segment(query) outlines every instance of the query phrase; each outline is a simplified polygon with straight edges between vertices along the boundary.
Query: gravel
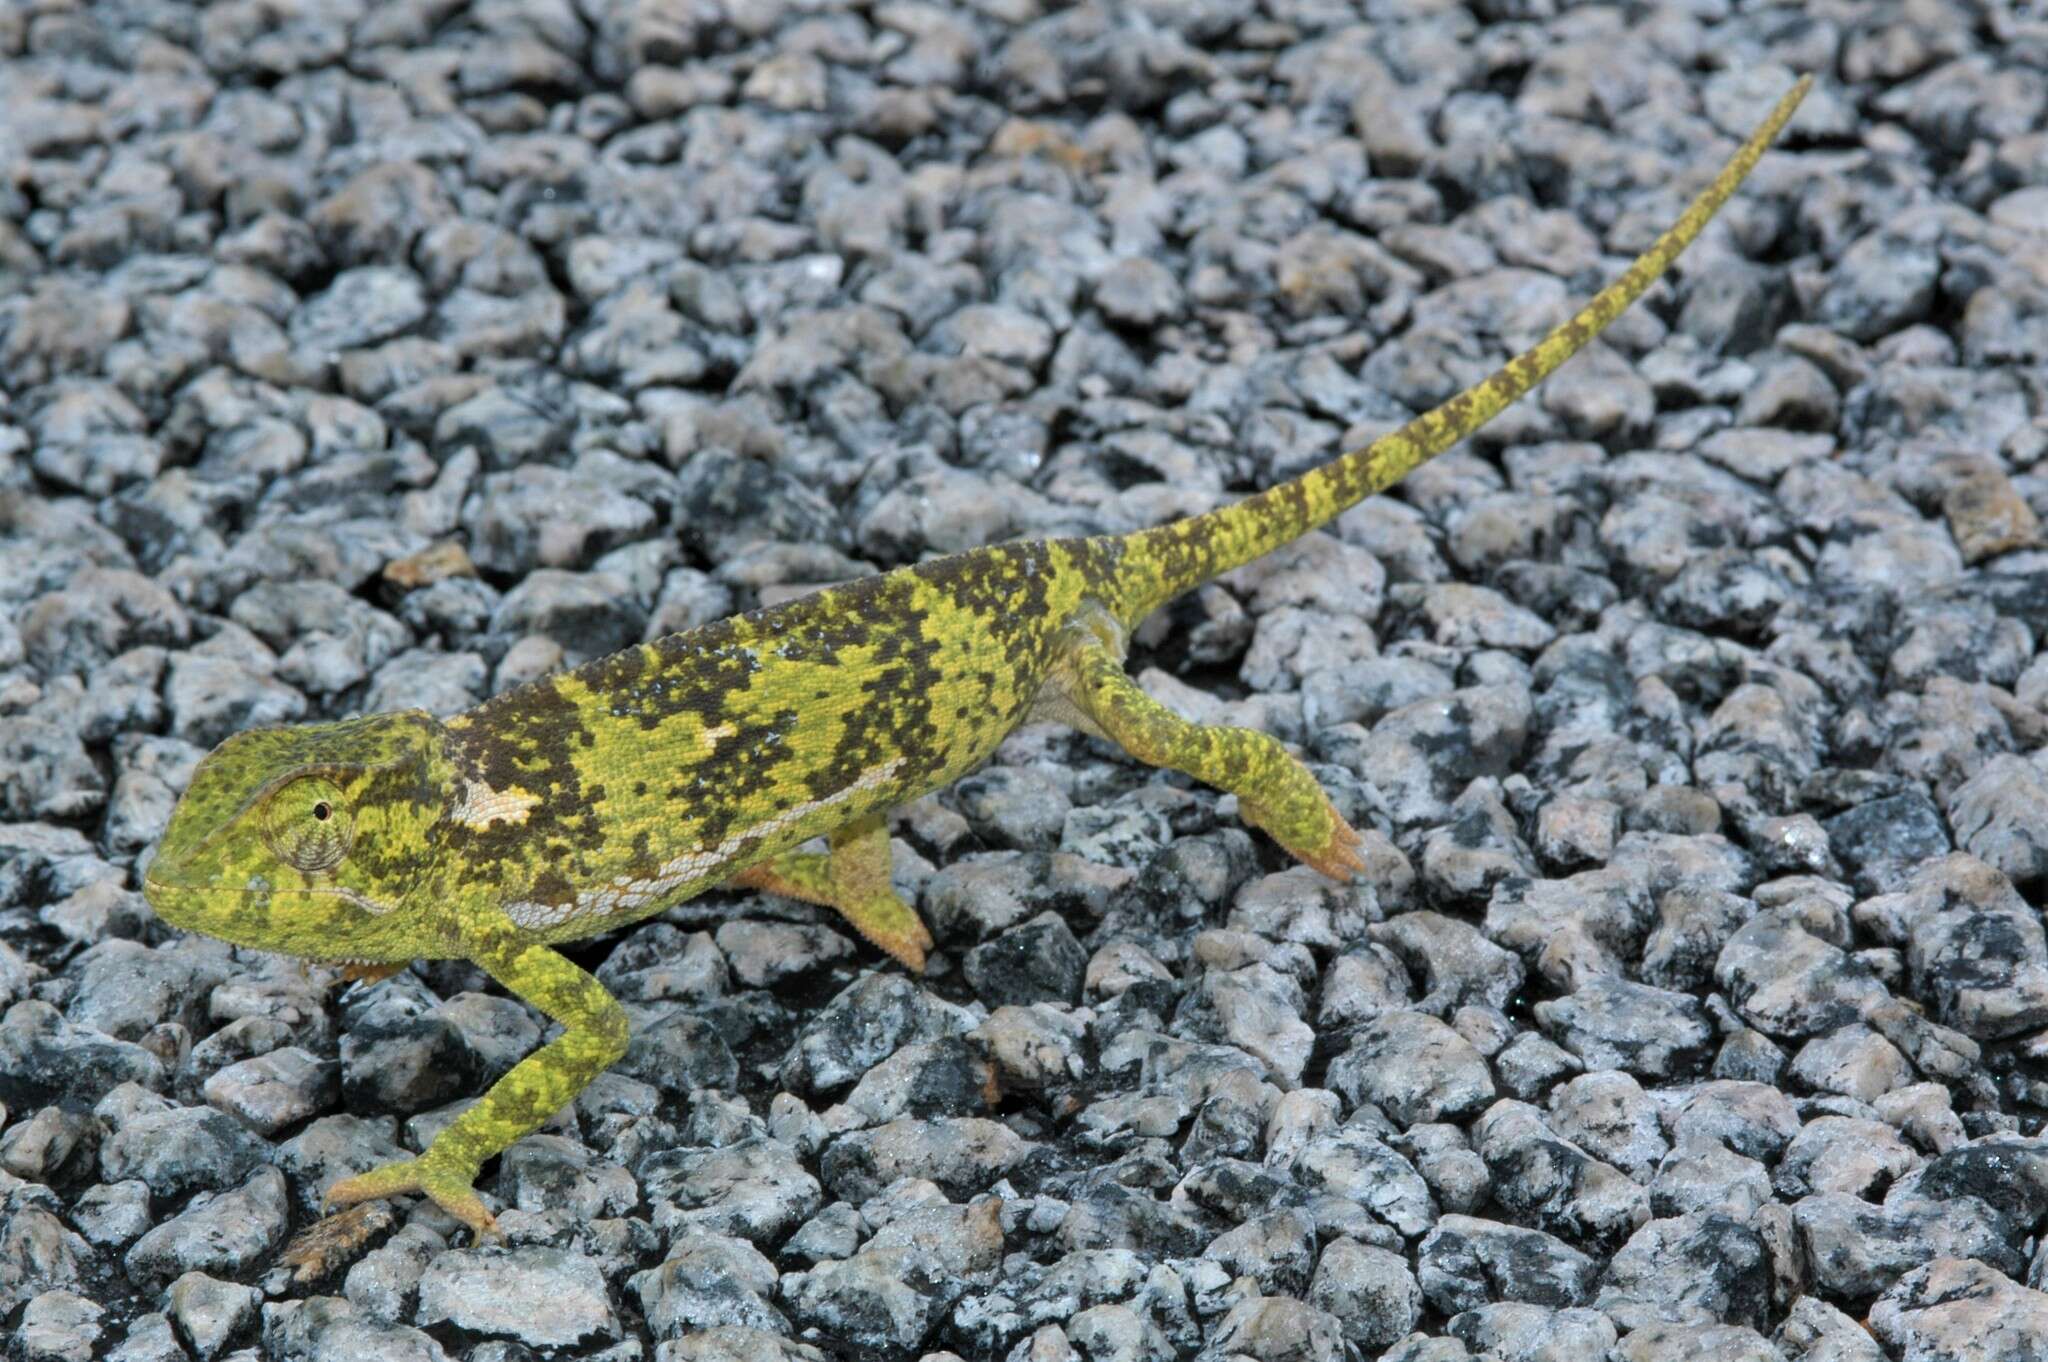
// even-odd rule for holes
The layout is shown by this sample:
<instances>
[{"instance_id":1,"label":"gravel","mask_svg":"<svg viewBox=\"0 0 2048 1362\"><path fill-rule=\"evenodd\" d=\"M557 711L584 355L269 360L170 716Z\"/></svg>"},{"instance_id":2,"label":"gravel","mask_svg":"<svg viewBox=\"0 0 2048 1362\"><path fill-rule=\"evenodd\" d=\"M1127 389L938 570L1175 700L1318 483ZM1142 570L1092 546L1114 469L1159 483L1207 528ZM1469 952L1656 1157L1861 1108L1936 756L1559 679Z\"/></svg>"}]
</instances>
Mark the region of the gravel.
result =
<instances>
[{"instance_id":1,"label":"gravel","mask_svg":"<svg viewBox=\"0 0 2048 1362\"><path fill-rule=\"evenodd\" d=\"M135 2L0 12L0 1309L11 1355L31 1359L1109 1359L2023 1362L2048 1332L2048 942L2036 904L2048 878L2048 552L2048 109L2038 17L1900 3L1442 7L1285 0L711 0ZM1131 672L1162 703L1291 743L1363 833L1368 875L1343 887L1291 866L1221 798L1068 731L1037 727L895 821L897 878L940 940L924 978L885 967L831 915L760 895L716 894L577 949L634 1021L628 1056L480 1180L507 1242L477 1248L433 1207L397 1202L327 1277L298 1282L278 1259L332 1180L414 1151L549 1033L465 962L425 963L371 988L165 930L136 893L140 868L204 750L245 727L417 705L447 715L549 670L848 577L1011 536L1125 531L1237 498L1395 425L1530 342L1648 241L1798 71L1820 83L1786 137L1668 283L1489 432L1311 537L1175 603L1137 637Z\"/></svg>"}]
</instances>

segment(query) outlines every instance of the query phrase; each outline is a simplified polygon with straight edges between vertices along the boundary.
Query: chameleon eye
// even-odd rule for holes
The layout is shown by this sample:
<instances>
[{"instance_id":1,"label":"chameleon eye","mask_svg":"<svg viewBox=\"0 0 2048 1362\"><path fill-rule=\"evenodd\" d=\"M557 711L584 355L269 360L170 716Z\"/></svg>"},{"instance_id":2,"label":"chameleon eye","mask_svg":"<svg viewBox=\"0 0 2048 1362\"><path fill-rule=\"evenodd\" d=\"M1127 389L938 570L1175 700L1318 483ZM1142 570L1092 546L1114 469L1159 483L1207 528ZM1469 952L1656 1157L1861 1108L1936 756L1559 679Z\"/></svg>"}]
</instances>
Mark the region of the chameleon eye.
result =
<instances>
[{"instance_id":1,"label":"chameleon eye","mask_svg":"<svg viewBox=\"0 0 2048 1362\"><path fill-rule=\"evenodd\" d=\"M275 791L265 812L265 836L271 848L280 859L304 873L330 871L348 855L353 836L353 820L340 791L330 780L310 775Z\"/></svg>"}]
</instances>

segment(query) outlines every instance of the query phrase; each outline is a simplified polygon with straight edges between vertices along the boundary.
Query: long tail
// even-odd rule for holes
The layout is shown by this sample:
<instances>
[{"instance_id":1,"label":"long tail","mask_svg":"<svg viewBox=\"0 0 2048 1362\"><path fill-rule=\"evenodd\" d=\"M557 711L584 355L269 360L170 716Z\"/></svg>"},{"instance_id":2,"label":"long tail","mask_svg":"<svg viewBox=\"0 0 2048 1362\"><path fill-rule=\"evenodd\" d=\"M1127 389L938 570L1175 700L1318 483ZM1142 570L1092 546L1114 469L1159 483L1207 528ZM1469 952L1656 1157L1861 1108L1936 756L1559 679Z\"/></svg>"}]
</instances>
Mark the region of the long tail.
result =
<instances>
[{"instance_id":1,"label":"long tail","mask_svg":"<svg viewBox=\"0 0 2048 1362\"><path fill-rule=\"evenodd\" d=\"M1812 84L1810 76L1802 77L1673 225L1612 284L1528 351L1515 357L1489 377L1369 444L1233 505L1128 536L1119 569L1125 592L1112 608L1127 628L1181 592L1252 560L1324 524L1364 498L1385 489L1423 463L1466 438L1549 375L1619 316L1683 251L1729 199L1795 111Z\"/></svg>"}]
</instances>

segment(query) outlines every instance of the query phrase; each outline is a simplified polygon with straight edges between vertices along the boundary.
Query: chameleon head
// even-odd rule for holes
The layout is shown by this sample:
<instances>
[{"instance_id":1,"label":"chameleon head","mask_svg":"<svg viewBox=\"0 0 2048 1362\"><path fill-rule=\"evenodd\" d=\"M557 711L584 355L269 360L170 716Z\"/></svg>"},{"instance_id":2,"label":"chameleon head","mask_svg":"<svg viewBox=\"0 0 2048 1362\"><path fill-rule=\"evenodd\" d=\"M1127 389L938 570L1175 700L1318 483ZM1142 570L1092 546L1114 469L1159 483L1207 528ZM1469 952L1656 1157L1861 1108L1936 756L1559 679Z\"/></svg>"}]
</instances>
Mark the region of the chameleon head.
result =
<instances>
[{"instance_id":1,"label":"chameleon head","mask_svg":"<svg viewBox=\"0 0 2048 1362\"><path fill-rule=\"evenodd\" d=\"M420 891L449 798L441 726L423 711L409 711L338 722L248 731L225 740L199 764L145 875L144 896L165 922L242 945L310 957L381 960L414 958L434 936L421 917L433 909Z\"/></svg>"}]
</instances>

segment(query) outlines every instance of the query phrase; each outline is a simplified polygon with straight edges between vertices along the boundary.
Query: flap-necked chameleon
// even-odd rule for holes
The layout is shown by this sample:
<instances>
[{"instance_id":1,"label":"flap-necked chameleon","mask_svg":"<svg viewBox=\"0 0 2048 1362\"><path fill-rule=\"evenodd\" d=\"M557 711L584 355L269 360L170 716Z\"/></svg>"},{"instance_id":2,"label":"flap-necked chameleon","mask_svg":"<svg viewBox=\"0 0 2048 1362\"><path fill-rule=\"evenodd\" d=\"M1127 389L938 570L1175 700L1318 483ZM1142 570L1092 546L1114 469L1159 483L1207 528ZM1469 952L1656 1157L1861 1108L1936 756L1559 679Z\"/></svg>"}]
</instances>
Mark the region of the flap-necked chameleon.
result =
<instances>
[{"instance_id":1,"label":"flap-necked chameleon","mask_svg":"<svg viewBox=\"0 0 2048 1362\"><path fill-rule=\"evenodd\" d=\"M914 910L892 890L886 813L967 773L1024 721L1056 718L1237 796L1241 815L1306 864L1337 878L1363 870L1358 837L1303 765L1267 733L1186 722L1139 690L1122 666L1131 629L1169 599L1315 529L1478 429L1592 339L1672 263L1736 189L1796 109L1811 82L1800 80L1668 231L1583 309L1485 380L1366 446L1233 505L1128 535L1000 544L917 564L669 636L518 687L446 720L415 711L248 732L230 737L200 763L144 876L147 899L166 922L247 946L381 970L420 958L467 958L565 1029L515 1066L417 1156L334 1184L331 1205L420 1191L482 1235L495 1226L472 1184L483 1162L545 1121L624 1052L629 1027L620 1003L554 944L627 925L718 885L748 886L829 906L905 967L919 971L933 942Z\"/></svg>"}]
</instances>

